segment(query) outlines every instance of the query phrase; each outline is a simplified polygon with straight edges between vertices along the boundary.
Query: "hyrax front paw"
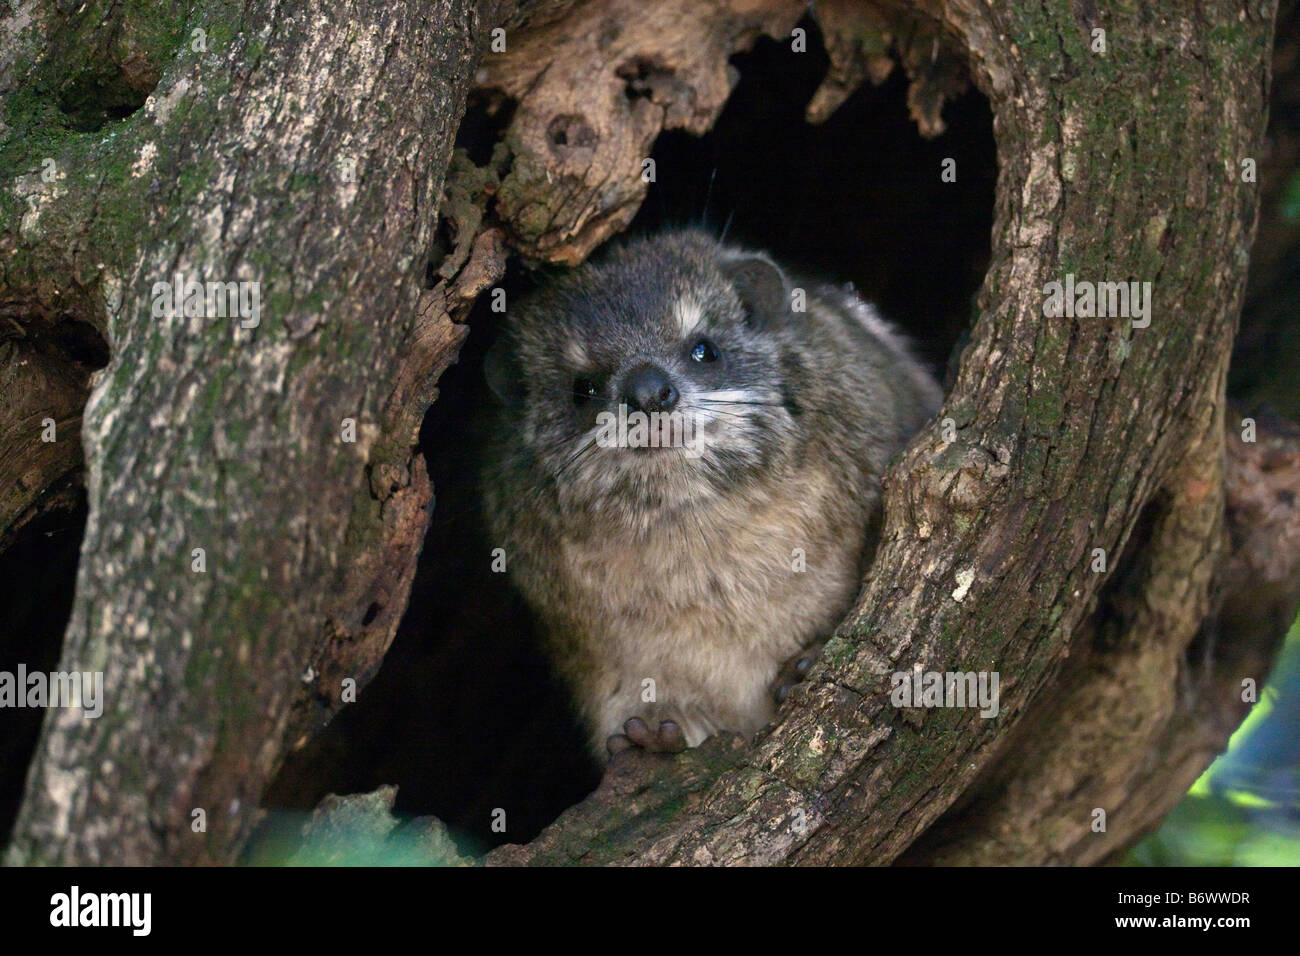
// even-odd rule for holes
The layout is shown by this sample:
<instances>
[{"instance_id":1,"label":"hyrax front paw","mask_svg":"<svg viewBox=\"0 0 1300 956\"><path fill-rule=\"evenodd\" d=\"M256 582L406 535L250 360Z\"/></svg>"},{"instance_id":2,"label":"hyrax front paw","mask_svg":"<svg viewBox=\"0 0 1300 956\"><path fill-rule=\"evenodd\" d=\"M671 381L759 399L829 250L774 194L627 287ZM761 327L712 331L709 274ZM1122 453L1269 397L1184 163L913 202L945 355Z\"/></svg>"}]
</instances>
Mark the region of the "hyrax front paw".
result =
<instances>
[{"instance_id":1,"label":"hyrax front paw","mask_svg":"<svg viewBox=\"0 0 1300 956\"><path fill-rule=\"evenodd\" d=\"M780 705L786 700L792 688L803 681L820 656L825 642L815 642L788 659L782 666L770 688L776 703Z\"/></svg>"},{"instance_id":2,"label":"hyrax front paw","mask_svg":"<svg viewBox=\"0 0 1300 956\"><path fill-rule=\"evenodd\" d=\"M607 740L606 744L609 754L613 756L634 746L650 752L675 753L686 749L685 736L680 726L672 720L664 720L658 723L658 730L652 730L641 718L631 718L623 724L623 733L611 735Z\"/></svg>"}]
</instances>

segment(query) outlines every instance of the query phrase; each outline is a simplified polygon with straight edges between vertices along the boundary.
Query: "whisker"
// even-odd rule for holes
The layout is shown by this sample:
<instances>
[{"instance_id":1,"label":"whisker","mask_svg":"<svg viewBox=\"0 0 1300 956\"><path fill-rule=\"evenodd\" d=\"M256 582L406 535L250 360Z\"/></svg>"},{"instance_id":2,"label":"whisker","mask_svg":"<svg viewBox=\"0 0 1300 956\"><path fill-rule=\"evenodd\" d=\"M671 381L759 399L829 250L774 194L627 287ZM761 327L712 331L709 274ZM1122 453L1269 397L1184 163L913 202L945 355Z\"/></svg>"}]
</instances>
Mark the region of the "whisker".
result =
<instances>
[{"instance_id":1,"label":"whisker","mask_svg":"<svg viewBox=\"0 0 1300 956\"><path fill-rule=\"evenodd\" d=\"M596 439L593 438L567 459L556 472L554 476L555 481L557 481L584 456L597 446Z\"/></svg>"},{"instance_id":2,"label":"whisker","mask_svg":"<svg viewBox=\"0 0 1300 956\"><path fill-rule=\"evenodd\" d=\"M718 240L718 244L722 245L725 241L727 233L731 225L734 214L734 208L728 215L721 234Z\"/></svg>"},{"instance_id":3,"label":"whisker","mask_svg":"<svg viewBox=\"0 0 1300 956\"><path fill-rule=\"evenodd\" d=\"M715 420L714 416L720 416L738 422L745 422L749 420L749 416L743 413L735 412L730 412L717 408L711 408L709 409L701 409L697 416L697 420L703 423L708 423Z\"/></svg>"},{"instance_id":4,"label":"whisker","mask_svg":"<svg viewBox=\"0 0 1300 956\"><path fill-rule=\"evenodd\" d=\"M705 199L703 211L701 218L701 225L706 228L708 224L708 215L711 198L717 171L717 167L715 165L711 173Z\"/></svg>"},{"instance_id":5,"label":"whisker","mask_svg":"<svg viewBox=\"0 0 1300 956\"><path fill-rule=\"evenodd\" d=\"M697 397L712 400L730 400L741 401L772 398L780 398L780 390L765 388L742 388L740 389L720 389L704 390L697 393Z\"/></svg>"},{"instance_id":6,"label":"whisker","mask_svg":"<svg viewBox=\"0 0 1300 956\"><path fill-rule=\"evenodd\" d=\"M778 402L760 402L754 401L716 400L718 401L696 398L695 401L703 405L730 406L782 407L784 403Z\"/></svg>"}]
</instances>

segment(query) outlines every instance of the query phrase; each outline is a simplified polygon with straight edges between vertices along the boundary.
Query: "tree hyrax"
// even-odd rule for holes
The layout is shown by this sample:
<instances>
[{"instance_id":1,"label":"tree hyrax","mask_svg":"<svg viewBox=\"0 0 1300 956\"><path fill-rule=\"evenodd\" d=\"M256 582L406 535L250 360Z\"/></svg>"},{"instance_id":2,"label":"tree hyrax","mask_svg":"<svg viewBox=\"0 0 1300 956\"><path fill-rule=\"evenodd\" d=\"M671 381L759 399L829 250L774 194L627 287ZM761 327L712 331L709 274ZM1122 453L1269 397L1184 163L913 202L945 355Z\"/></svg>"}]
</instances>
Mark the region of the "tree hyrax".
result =
<instances>
[{"instance_id":1,"label":"tree hyrax","mask_svg":"<svg viewBox=\"0 0 1300 956\"><path fill-rule=\"evenodd\" d=\"M719 729L753 733L774 716L773 682L785 661L826 636L846 612L860 584L885 464L940 405L941 389L896 333L850 290L799 283L761 253L721 245L704 233L687 230L636 240L564 277L514 308L487 362L488 380L502 401L492 426L483 486L492 544L505 549L508 570L544 627L553 660L572 691L598 755L634 743L657 750L694 746Z\"/></svg>"}]
</instances>

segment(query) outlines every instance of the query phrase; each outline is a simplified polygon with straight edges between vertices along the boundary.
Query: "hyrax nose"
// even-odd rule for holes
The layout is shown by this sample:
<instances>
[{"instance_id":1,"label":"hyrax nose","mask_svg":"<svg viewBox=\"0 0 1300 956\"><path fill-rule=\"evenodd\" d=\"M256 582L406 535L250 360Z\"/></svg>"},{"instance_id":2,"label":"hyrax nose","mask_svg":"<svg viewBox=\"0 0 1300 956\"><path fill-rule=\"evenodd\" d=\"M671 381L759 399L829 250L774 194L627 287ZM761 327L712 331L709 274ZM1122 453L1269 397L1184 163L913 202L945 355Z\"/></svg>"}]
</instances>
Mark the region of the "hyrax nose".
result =
<instances>
[{"instance_id":1,"label":"hyrax nose","mask_svg":"<svg viewBox=\"0 0 1300 956\"><path fill-rule=\"evenodd\" d=\"M680 395L665 371L653 364L647 363L629 370L622 382L621 401L631 409L646 413L659 412L664 413L671 412L678 402Z\"/></svg>"}]
</instances>

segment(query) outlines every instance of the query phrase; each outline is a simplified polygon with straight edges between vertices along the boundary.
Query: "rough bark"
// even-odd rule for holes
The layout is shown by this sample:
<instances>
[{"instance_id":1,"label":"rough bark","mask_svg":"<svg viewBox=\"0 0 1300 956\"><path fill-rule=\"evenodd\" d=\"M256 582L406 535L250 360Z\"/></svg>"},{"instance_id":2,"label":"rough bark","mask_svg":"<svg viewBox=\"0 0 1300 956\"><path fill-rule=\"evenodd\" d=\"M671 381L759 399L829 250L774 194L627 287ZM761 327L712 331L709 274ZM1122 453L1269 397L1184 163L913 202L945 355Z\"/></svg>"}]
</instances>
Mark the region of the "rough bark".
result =
<instances>
[{"instance_id":1,"label":"rough bark","mask_svg":"<svg viewBox=\"0 0 1300 956\"><path fill-rule=\"evenodd\" d=\"M1240 414L1226 424L1225 528L1210 594L1212 611L1195 633L1167 625L1186 616L1177 603L1187 597L1187 585L1165 556L1180 553L1174 515L1162 508L1153 508L1101 603L1102 611L1072 641L1080 648L1019 732L1009 736L981 783L961 798L968 809L938 823L902 856L907 864L1009 864L1096 863L1118 855L1162 819L1218 753L1250 708L1243 700L1243 678L1261 686L1295 612L1300 583L1300 431L1286 422L1261 420L1257 442L1243 442ZM1107 831L1098 834L1077 825L1099 807L1107 811ZM1215 456L1197 448L1196 458L1210 462Z\"/></svg>"},{"instance_id":2,"label":"rough bark","mask_svg":"<svg viewBox=\"0 0 1300 956\"><path fill-rule=\"evenodd\" d=\"M104 330L113 359L94 382L83 425L90 512L61 669L105 671L107 709L99 721L58 710L47 719L8 859L18 862L119 863L229 861L255 821L258 798L286 749L339 702L343 674L363 683L375 669L399 621L427 521L431 489L412 444L434 379L460 340L445 311L446 285L420 297L442 179L480 45L503 11L490 4L420 2L353 5L269 0L248 5L91 3L66 16L58 5L34 3L11 13L3 29L18 41L3 68L9 123L3 158L19 175L0 207L5 301L19 320L64 310ZM151 286L178 273L201 280L260 281L261 323L244 329L237 320L154 317ZM206 572L192 571L194 548L206 549ZM342 441L345 418L356 421L356 442ZM54 159L57 179L40 179L44 158ZM206 811L206 833L191 829L197 808Z\"/></svg>"},{"instance_id":3,"label":"rough bark","mask_svg":"<svg viewBox=\"0 0 1300 956\"><path fill-rule=\"evenodd\" d=\"M107 671L110 709L99 722L58 713L47 723L9 860L23 862L228 861L254 822L256 799L286 749L338 706L338 681L372 673L398 624L431 494L412 441L433 383L463 337L453 321L502 268L502 236L527 259L574 263L628 222L644 193L640 164L661 128L707 129L730 92L726 58L764 32L784 37L805 9L791 1L535 4L513 22L508 53L484 59L475 78L484 96L516 101L488 219L473 169L453 174L448 208L457 247L421 292L436 205L479 43L502 10L415 2L341 12L303 0L209 10L209 53L193 52L184 4L147 16L130 4L91 4L71 18L38 1L9 16L0 29L22 41L0 69L11 117L26 110L0 155L24 173L0 201L1 299L21 323L66 312L105 331L113 359L92 390L83 431L91 512L62 667ZM1225 687L1258 671L1276 634L1230 630L1230 663L1199 697L1180 694L1186 649L1212 617L1233 551L1225 546L1224 378L1255 220L1256 190L1238 175L1262 135L1273 4L1231 0L1029 4L928 0L824 5L833 72L808 109L819 120L859 82L881 77L891 47L913 79L909 102L923 132L939 130L942 101L971 77L993 104L1000 165L992 259L973 335L945 409L958 440L921 434L888 480L884 536L860 601L816 672L752 749L726 736L676 759L622 756L598 792L528 846L499 849L488 862L877 863L894 861L966 793L1001 802L1009 820L1041 815L1038 834L1007 835L996 821L950 815L914 858L1099 860L1148 827L1175 789L1151 784L1162 773L1181 781L1206 763L1236 714ZM151 317L149 284L177 272L262 281L264 312L259 328ZM902 712L889 705L889 672L996 669L1002 678L1002 715L989 721L963 711ZM1133 330L1125 319L1044 319L1043 284L1065 277L1154 282L1152 326ZM1018 729L1042 726L1037 762L1005 760ZM1090 809L1110 810L1115 829L1092 840ZM1068 766L1074 788L1063 796L1044 768ZM190 572L190 548L207 548L207 574ZM40 160L50 155L64 178L43 184ZM1091 742L1070 737L1077 715L1089 715ZM1106 28L1109 53L1090 52L1092 28ZM358 421L356 444L338 441L343 417ZM208 833L189 830L195 807L207 809ZM1108 574L1089 570L1094 548L1109 555ZM357 159L357 182L338 176L344 158Z\"/></svg>"}]
</instances>

